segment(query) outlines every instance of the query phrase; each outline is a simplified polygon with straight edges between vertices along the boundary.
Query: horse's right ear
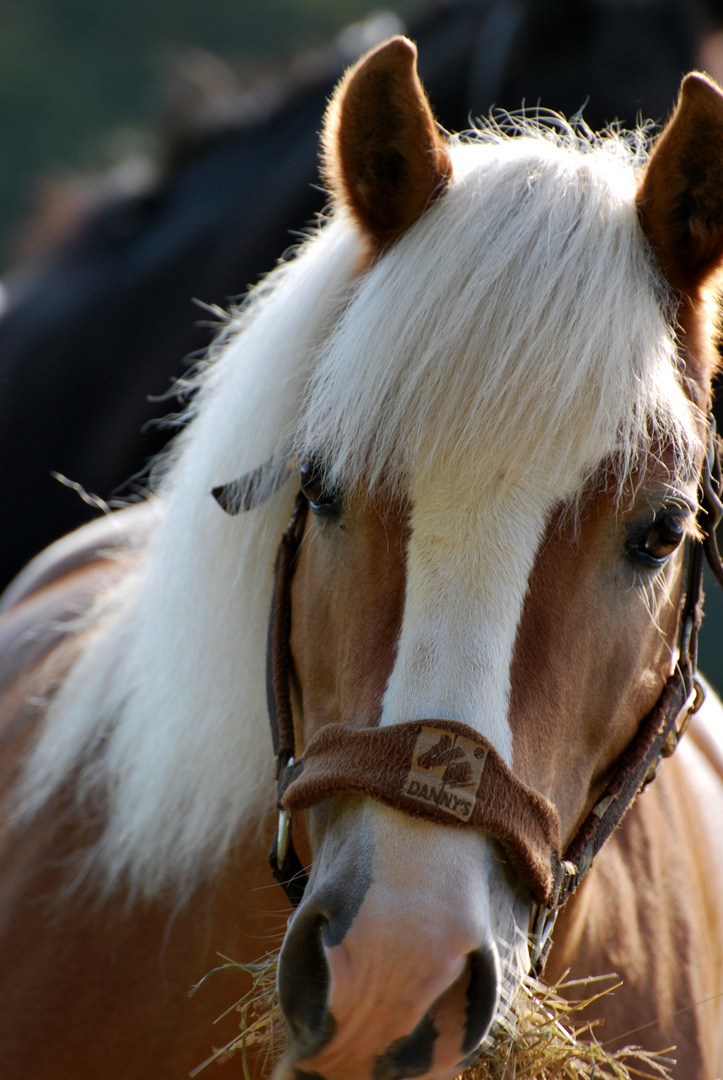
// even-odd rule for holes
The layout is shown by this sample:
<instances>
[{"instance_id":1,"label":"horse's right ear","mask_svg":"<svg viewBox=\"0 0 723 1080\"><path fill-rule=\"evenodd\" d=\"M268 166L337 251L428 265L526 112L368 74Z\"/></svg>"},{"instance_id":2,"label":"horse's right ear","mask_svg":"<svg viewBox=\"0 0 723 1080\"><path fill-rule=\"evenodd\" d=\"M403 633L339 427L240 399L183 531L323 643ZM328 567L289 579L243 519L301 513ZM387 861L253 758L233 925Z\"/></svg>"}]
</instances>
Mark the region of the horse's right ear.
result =
<instances>
[{"instance_id":1,"label":"horse's right ear","mask_svg":"<svg viewBox=\"0 0 723 1080\"><path fill-rule=\"evenodd\" d=\"M361 228L379 245L390 244L414 222L445 185L451 174L451 160L416 71L417 51L412 42L397 36L373 50L348 71L338 86L327 110L322 139L324 177L335 199L345 205Z\"/></svg>"},{"instance_id":2,"label":"horse's right ear","mask_svg":"<svg viewBox=\"0 0 723 1080\"><path fill-rule=\"evenodd\" d=\"M684 79L676 109L654 147L638 193L637 201L643 227L661 267L672 285L694 300L701 286L723 266L723 91L703 74L693 73Z\"/></svg>"}]
</instances>

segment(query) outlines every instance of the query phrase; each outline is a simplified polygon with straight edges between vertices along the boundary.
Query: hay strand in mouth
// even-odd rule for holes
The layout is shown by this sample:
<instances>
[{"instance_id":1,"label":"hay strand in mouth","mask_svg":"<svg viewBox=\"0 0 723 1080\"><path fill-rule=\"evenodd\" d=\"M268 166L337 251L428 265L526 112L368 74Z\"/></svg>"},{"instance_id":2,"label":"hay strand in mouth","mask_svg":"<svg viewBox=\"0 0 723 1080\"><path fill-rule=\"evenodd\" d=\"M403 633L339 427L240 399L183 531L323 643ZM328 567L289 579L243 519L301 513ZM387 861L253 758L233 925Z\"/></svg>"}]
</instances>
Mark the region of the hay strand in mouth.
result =
<instances>
[{"instance_id":1,"label":"hay strand in mouth","mask_svg":"<svg viewBox=\"0 0 723 1080\"><path fill-rule=\"evenodd\" d=\"M602 998L615 992L621 984L614 975L573 981L564 977L550 987L530 977L525 979L506 1015L497 1025L494 1034L485 1041L480 1057L459 1076L456 1080L670 1080L669 1067L676 1063L668 1056L671 1051L650 1052L631 1045L612 1052L596 1038L595 1023L583 1019L580 1014ZM222 956L223 963L207 975L192 989L194 994L215 972L233 970L247 974L252 980L252 989L222 1015L237 1009L240 1015L240 1034L212 1054L189 1075L194 1078L209 1064L240 1054L244 1078L251 1080L252 1070L249 1054L264 1056L265 1065L272 1065L284 1050L284 1025L275 984L279 951L272 951L253 964L240 964ZM571 992L582 996L569 999Z\"/></svg>"},{"instance_id":2,"label":"hay strand in mouth","mask_svg":"<svg viewBox=\"0 0 723 1080\"><path fill-rule=\"evenodd\" d=\"M240 1053L244 1080L251 1080L251 1068L249 1060L249 1051L264 1056L267 1062L273 1063L280 1057L284 1045L285 1025L279 1004L276 984L279 950L273 950L253 964L241 964L219 954L222 963L204 976L190 991L191 995L196 993L210 977L221 971L235 971L244 973L252 979L252 989L217 1018L217 1023L234 1010L240 1014L239 1025L240 1033L224 1046L216 1050L190 1073L191 1080L196 1077L210 1064L223 1062Z\"/></svg>"}]
</instances>

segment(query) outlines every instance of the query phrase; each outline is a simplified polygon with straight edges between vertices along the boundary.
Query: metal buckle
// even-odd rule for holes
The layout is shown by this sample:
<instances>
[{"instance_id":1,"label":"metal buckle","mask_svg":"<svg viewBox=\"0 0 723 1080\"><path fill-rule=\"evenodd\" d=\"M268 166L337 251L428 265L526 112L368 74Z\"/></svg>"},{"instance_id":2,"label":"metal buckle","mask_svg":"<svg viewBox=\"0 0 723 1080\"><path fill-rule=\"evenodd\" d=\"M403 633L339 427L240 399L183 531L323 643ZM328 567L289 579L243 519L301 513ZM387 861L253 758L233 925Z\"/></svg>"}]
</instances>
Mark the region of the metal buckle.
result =
<instances>
[{"instance_id":1,"label":"metal buckle","mask_svg":"<svg viewBox=\"0 0 723 1080\"><path fill-rule=\"evenodd\" d=\"M529 939L528 943L530 962L530 970L538 976L541 972L551 945L551 937L560 908L550 909L543 905L537 905L534 911L529 932Z\"/></svg>"},{"instance_id":2,"label":"metal buckle","mask_svg":"<svg viewBox=\"0 0 723 1080\"><path fill-rule=\"evenodd\" d=\"M551 936L559 912L569 897L577 888L580 882L592 865L593 858L590 850L586 848L581 854L578 863L561 859L559 865L562 871L562 877L556 893L553 897L551 907L541 904L536 905L532 915L528 937L528 944L530 959L530 970L538 976L542 971L551 945Z\"/></svg>"}]
</instances>

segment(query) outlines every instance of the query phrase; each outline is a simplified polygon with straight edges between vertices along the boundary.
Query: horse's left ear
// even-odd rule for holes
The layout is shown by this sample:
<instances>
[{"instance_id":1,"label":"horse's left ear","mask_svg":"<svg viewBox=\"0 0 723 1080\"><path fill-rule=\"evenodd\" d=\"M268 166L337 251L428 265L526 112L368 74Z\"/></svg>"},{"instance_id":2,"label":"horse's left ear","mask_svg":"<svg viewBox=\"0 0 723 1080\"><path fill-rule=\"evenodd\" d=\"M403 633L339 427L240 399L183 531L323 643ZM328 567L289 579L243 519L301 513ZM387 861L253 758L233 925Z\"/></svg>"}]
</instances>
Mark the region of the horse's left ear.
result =
<instances>
[{"instance_id":1,"label":"horse's left ear","mask_svg":"<svg viewBox=\"0 0 723 1080\"><path fill-rule=\"evenodd\" d=\"M322 139L323 169L324 177L334 197L348 208L359 226L379 245L390 244L414 222L445 185L451 174L451 160L416 71L417 48L405 38L396 37L371 51L346 73L336 90L326 114Z\"/></svg>"},{"instance_id":2,"label":"horse's left ear","mask_svg":"<svg viewBox=\"0 0 723 1080\"><path fill-rule=\"evenodd\" d=\"M637 201L643 227L660 264L670 283L695 302L701 288L723 265L723 91L703 74L693 73L684 79L676 109L656 143L638 192Z\"/></svg>"}]
</instances>

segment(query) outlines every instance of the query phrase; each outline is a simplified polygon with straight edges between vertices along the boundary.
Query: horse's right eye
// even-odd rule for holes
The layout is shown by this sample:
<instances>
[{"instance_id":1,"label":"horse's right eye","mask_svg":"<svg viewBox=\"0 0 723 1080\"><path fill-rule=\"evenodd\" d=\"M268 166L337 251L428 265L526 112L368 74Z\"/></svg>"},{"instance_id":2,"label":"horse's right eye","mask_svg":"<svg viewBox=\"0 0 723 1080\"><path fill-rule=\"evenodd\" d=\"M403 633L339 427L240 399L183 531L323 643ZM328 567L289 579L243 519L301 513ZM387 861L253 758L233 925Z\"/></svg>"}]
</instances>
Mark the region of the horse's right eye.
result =
<instances>
[{"instance_id":1,"label":"horse's right eye","mask_svg":"<svg viewBox=\"0 0 723 1080\"><path fill-rule=\"evenodd\" d=\"M652 567L661 567L684 540L687 532L687 521L678 507L673 511L666 509L656 515L652 524L643 532L630 538L627 545L628 551L636 560Z\"/></svg>"},{"instance_id":2,"label":"horse's right eye","mask_svg":"<svg viewBox=\"0 0 723 1080\"><path fill-rule=\"evenodd\" d=\"M314 513L323 516L339 513L341 509L341 494L337 487L330 482L324 470L316 460L310 459L301 464L300 470L300 487Z\"/></svg>"}]
</instances>

